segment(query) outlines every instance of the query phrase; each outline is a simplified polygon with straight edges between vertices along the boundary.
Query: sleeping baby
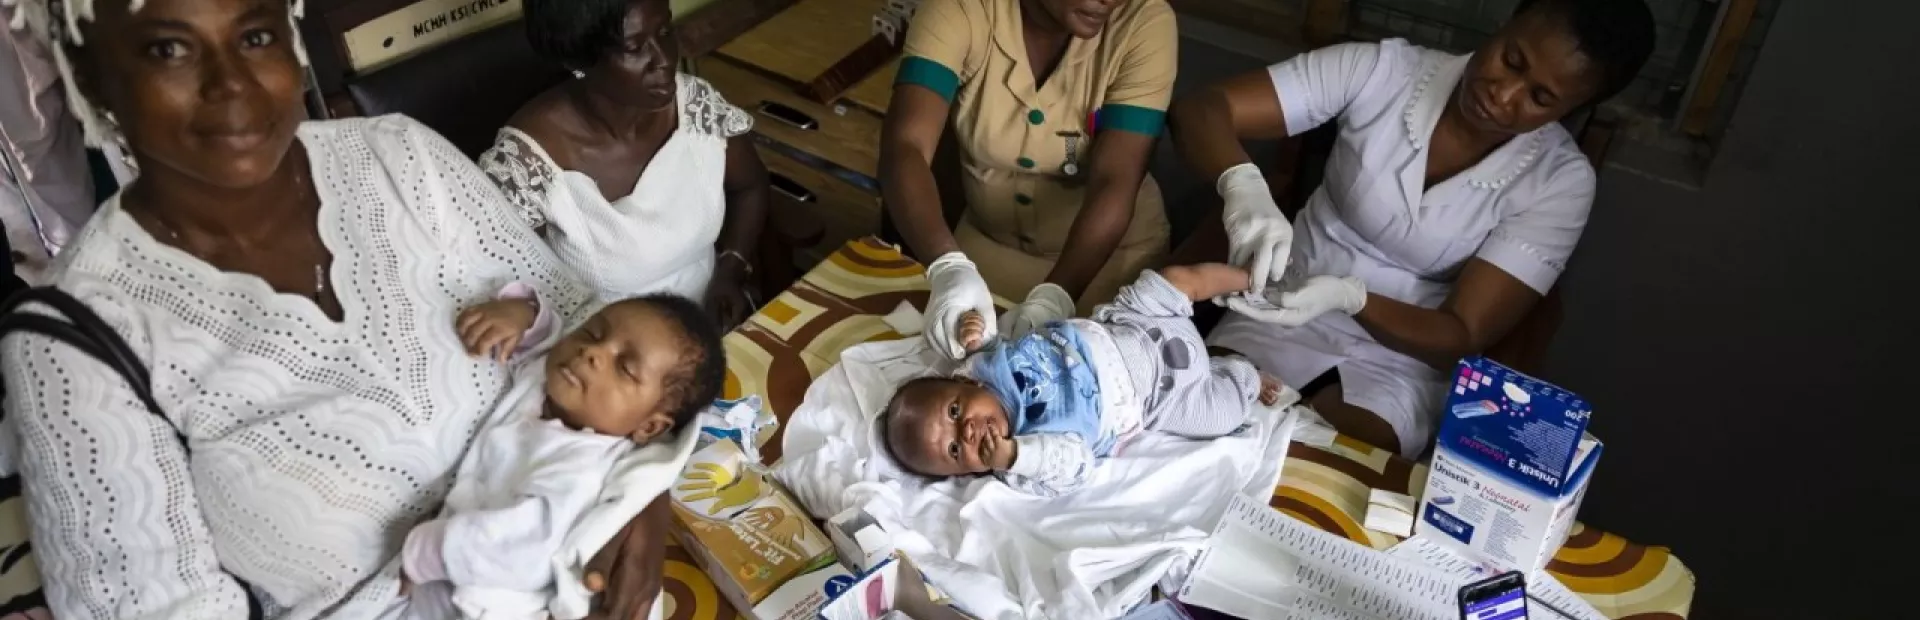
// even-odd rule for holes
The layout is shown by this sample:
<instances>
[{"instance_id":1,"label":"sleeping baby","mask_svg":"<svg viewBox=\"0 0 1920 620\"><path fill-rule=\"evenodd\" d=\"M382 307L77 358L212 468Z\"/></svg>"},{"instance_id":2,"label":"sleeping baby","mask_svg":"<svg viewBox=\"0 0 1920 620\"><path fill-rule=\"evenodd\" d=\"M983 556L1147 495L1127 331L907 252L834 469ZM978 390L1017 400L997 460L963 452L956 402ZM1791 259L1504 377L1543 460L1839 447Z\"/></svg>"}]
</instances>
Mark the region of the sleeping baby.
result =
<instances>
[{"instance_id":1,"label":"sleeping baby","mask_svg":"<svg viewBox=\"0 0 1920 620\"><path fill-rule=\"evenodd\" d=\"M1066 494L1084 484L1097 459L1110 456L1121 439L1142 429L1201 439L1224 436L1240 428L1257 402L1270 405L1279 397L1280 385L1240 358L1210 358L1191 319L1193 303L1250 288L1248 271L1224 264L1204 264L1145 271L1136 282L1122 289L1113 302L1096 308L1093 318L1058 321L1016 339L981 343L985 322L976 313L965 316L959 332L970 354L956 376L922 377L905 382L895 393L880 418L885 445L901 466L920 475L940 477L994 473L1014 487L1039 496Z\"/></svg>"},{"instance_id":2,"label":"sleeping baby","mask_svg":"<svg viewBox=\"0 0 1920 620\"><path fill-rule=\"evenodd\" d=\"M595 576L578 574L588 559L671 483L693 444L687 426L721 392L725 363L719 333L706 312L691 300L671 295L644 296L613 303L586 320L579 328L554 341L554 317L525 286L515 284L503 291L498 300L462 311L453 326L471 353L514 363L513 382L460 466L440 517L416 526L405 539L401 566L410 591L409 618L532 618L585 616Z\"/></svg>"}]
</instances>

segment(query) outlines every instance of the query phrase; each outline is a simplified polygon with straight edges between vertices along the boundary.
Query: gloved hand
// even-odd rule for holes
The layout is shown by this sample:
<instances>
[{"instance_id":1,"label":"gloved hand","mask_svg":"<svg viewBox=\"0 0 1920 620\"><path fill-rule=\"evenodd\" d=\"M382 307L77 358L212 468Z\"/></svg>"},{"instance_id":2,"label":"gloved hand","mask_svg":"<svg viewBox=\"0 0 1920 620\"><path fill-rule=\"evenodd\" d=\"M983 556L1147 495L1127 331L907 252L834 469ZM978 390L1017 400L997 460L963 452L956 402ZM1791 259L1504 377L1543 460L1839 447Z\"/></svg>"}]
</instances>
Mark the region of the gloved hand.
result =
<instances>
[{"instance_id":1,"label":"gloved hand","mask_svg":"<svg viewBox=\"0 0 1920 620\"><path fill-rule=\"evenodd\" d=\"M1076 305L1072 297L1061 287L1055 284L1044 282L1032 288L1025 300L1002 318L1001 331L1011 337L1023 336L1052 321L1060 320L1072 317L1075 313Z\"/></svg>"},{"instance_id":2,"label":"gloved hand","mask_svg":"<svg viewBox=\"0 0 1920 620\"><path fill-rule=\"evenodd\" d=\"M1329 311L1339 311L1350 315L1358 313L1367 302L1367 291L1364 283L1359 278L1321 275L1310 278L1299 289L1281 294L1277 307L1242 295L1229 296L1226 304L1230 309L1261 321L1289 327L1301 326Z\"/></svg>"},{"instance_id":3,"label":"gloved hand","mask_svg":"<svg viewBox=\"0 0 1920 620\"><path fill-rule=\"evenodd\" d=\"M1280 210L1261 171L1251 162L1229 168L1216 182L1217 193L1224 199L1223 222L1229 242L1229 264L1248 269L1252 284L1249 294L1261 295L1269 282L1278 281L1284 273L1290 254L1293 237L1292 225Z\"/></svg>"},{"instance_id":4,"label":"gloved hand","mask_svg":"<svg viewBox=\"0 0 1920 620\"><path fill-rule=\"evenodd\" d=\"M931 294L925 315L925 335L931 347L953 359L960 359L967 354L959 338L959 329L963 315L968 311L977 311L984 320L986 338L995 338L997 329L996 312L991 294L975 265L960 252L956 251L939 256L927 268L927 276L930 282Z\"/></svg>"}]
</instances>

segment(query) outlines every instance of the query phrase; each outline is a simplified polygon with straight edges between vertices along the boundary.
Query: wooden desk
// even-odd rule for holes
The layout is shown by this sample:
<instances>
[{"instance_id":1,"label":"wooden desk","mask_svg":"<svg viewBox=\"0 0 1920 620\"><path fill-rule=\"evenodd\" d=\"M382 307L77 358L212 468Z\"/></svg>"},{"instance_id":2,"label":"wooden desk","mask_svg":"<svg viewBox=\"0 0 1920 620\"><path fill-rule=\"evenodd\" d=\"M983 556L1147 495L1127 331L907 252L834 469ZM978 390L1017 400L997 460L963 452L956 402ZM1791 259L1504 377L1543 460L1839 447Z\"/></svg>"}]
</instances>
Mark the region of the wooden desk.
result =
<instances>
[{"instance_id":1,"label":"wooden desk","mask_svg":"<svg viewBox=\"0 0 1920 620\"><path fill-rule=\"evenodd\" d=\"M761 155L773 178L775 209L795 209L812 215L825 231L816 245L797 249L796 260L803 271L852 240L875 234L879 227L881 204L877 177L878 149L883 115L889 102L897 60L864 79L833 104L820 104L799 93L799 89L871 38L871 17L883 7L884 0L802 0L696 61L695 72L715 85L731 102L753 114Z\"/></svg>"}]
</instances>

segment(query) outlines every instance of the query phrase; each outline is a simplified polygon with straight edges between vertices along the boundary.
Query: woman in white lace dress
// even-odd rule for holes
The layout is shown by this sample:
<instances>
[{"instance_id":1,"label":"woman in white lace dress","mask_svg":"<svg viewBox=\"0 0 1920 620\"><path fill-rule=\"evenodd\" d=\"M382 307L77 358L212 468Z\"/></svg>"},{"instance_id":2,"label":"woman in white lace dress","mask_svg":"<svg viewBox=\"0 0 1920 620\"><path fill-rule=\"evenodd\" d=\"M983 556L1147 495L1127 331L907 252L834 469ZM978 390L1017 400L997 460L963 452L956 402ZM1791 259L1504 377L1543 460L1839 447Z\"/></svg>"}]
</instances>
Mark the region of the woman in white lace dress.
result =
<instances>
[{"instance_id":1,"label":"woman in white lace dress","mask_svg":"<svg viewBox=\"0 0 1920 620\"><path fill-rule=\"evenodd\" d=\"M151 372L151 391L166 419L151 415L119 375L73 347L35 335L12 335L0 347L6 394L0 461L22 474L32 536L49 606L59 618L246 618L250 598L271 618L391 618L402 610L397 554L407 530L439 509L455 466L508 381L503 366L466 354L448 318L515 281L529 283L563 315L577 312L587 297L475 165L438 135L403 116L303 123L301 60L287 4L250 0L21 0L25 26L56 47L90 90L69 93L91 141L124 139L137 158L138 178L104 206L61 255L52 278L120 333ZM660 502L601 554L615 584L652 581L654 590L612 592L602 604L643 607L656 591L666 512Z\"/></svg>"},{"instance_id":2,"label":"woman in white lace dress","mask_svg":"<svg viewBox=\"0 0 1920 620\"><path fill-rule=\"evenodd\" d=\"M541 94L521 108L479 161L531 225L541 230L559 258L595 290L602 302L665 290L702 301L725 329L738 324L751 313L753 250L767 216L767 174L748 136L752 117L727 102L705 80L676 72L679 56L667 0L528 0L524 24L533 48L567 66L575 77Z\"/></svg>"}]
</instances>

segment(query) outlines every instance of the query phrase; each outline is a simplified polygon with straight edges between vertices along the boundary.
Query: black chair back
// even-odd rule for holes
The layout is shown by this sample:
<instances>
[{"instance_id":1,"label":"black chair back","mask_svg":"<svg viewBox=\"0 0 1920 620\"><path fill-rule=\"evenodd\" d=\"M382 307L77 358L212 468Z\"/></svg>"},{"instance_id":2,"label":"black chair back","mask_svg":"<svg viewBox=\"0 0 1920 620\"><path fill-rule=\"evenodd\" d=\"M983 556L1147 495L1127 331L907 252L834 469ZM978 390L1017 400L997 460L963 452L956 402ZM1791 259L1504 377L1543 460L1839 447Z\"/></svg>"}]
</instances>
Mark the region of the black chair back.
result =
<instances>
[{"instance_id":1,"label":"black chair back","mask_svg":"<svg viewBox=\"0 0 1920 620\"><path fill-rule=\"evenodd\" d=\"M567 77L563 67L536 54L528 42L521 22L515 21L458 39L365 75L350 78L345 89L363 116L403 113L438 131L470 157L476 157L490 146L498 130L527 101Z\"/></svg>"}]
</instances>

